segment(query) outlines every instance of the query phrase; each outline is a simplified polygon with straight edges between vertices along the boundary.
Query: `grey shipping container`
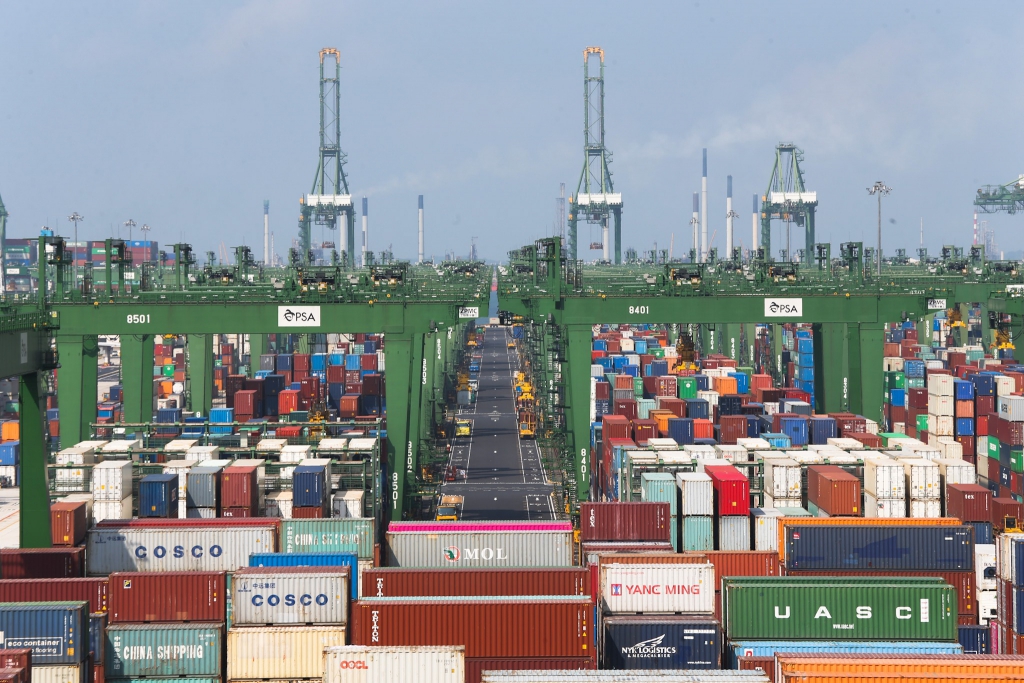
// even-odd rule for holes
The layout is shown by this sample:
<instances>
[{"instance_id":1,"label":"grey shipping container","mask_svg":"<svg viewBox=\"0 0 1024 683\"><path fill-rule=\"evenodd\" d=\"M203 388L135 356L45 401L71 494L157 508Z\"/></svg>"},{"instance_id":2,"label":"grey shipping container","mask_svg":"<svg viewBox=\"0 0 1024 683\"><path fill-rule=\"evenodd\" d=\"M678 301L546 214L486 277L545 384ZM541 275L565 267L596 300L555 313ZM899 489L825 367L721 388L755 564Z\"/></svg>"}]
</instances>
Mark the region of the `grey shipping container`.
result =
<instances>
[{"instance_id":1,"label":"grey shipping container","mask_svg":"<svg viewBox=\"0 0 1024 683\"><path fill-rule=\"evenodd\" d=\"M520 532L509 531L479 532L470 531L432 532L414 533L388 533L386 547L389 567L482 567L571 566L573 562L572 531L542 531Z\"/></svg>"},{"instance_id":2,"label":"grey shipping container","mask_svg":"<svg viewBox=\"0 0 1024 683\"><path fill-rule=\"evenodd\" d=\"M809 526L792 525L786 528L786 565L788 569L799 570L933 571L969 571L974 569L974 529L969 526L902 526L890 525L868 526L817 525Z\"/></svg>"},{"instance_id":3,"label":"grey shipping container","mask_svg":"<svg viewBox=\"0 0 1024 683\"><path fill-rule=\"evenodd\" d=\"M79 664L88 658L89 621L88 602L46 602L0 603L0 634L4 648L13 649L32 648L32 664Z\"/></svg>"},{"instance_id":4,"label":"grey shipping container","mask_svg":"<svg viewBox=\"0 0 1024 683\"><path fill-rule=\"evenodd\" d=\"M188 507L197 508L217 507L219 496L221 469L213 467L193 467L188 472L186 494Z\"/></svg>"},{"instance_id":5,"label":"grey shipping container","mask_svg":"<svg viewBox=\"0 0 1024 683\"><path fill-rule=\"evenodd\" d=\"M722 641L720 623L711 617L666 615L662 616L612 616L603 618L604 628L603 667L611 669L717 669L720 665Z\"/></svg>"},{"instance_id":6,"label":"grey shipping container","mask_svg":"<svg viewBox=\"0 0 1024 683\"><path fill-rule=\"evenodd\" d=\"M220 623L200 623L196 624L140 624L110 625L107 630L107 647L105 673L108 678L145 677L218 677L222 672L223 628Z\"/></svg>"},{"instance_id":7,"label":"grey shipping container","mask_svg":"<svg viewBox=\"0 0 1024 683\"><path fill-rule=\"evenodd\" d=\"M273 552L275 548L276 532L272 520L268 520L268 526L220 527L190 527L144 528L122 526L93 528L87 534L87 568L90 575L106 575L121 571L234 571L249 564L249 556L254 553Z\"/></svg>"},{"instance_id":8,"label":"grey shipping container","mask_svg":"<svg viewBox=\"0 0 1024 683\"><path fill-rule=\"evenodd\" d=\"M351 552L354 546L360 559L373 559L375 540L376 542L374 518L341 518L339 519L288 519L280 521L281 551L287 553L332 552Z\"/></svg>"}]
</instances>

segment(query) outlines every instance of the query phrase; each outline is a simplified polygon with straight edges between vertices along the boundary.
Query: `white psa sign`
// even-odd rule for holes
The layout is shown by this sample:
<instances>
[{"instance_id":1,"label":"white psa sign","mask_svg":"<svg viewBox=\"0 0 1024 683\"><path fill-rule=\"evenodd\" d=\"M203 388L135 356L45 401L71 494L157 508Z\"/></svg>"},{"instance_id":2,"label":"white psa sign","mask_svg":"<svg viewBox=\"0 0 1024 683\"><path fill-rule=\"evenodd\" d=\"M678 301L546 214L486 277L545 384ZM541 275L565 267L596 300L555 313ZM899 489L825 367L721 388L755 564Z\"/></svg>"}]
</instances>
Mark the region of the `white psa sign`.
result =
<instances>
[{"instance_id":1,"label":"white psa sign","mask_svg":"<svg viewBox=\"0 0 1024 683\"><path fill-rule=\"evenodd\" d=\"M474 319L479 318L479 307L460 307L459 312L459 319Z\"/></svg>"},{"instance_id":2,"label":"white psa sign","mask_svg":"<svg viewBox=\"0 0 1024 683\"><path fill-rule=\"evenodd\" d=\"M278 306L278 327L319 327L321 323L321 317L320 306Z\"/></svg>"},{"instance_id":3,"label":"white psa sign","mask_svg":"<svg viewBox=\"0 0 1024 683\"><path fill-rule=\"evenodd\" d=\"M764 298L764 315L767 317L802 317L802 298Z\"/></svg>"}]
</instances>

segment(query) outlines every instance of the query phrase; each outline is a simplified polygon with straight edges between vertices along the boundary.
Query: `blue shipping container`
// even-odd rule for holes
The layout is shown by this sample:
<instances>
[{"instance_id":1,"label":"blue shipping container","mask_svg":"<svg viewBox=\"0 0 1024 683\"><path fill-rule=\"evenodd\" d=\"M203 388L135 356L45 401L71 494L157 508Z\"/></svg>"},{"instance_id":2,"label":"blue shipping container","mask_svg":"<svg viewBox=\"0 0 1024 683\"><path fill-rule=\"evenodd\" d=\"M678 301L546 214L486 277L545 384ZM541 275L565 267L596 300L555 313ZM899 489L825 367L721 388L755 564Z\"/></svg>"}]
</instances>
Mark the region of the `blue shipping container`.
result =
<instances>
[{"instance_id":1,"label":"blue shipping container","mask_svg":"<svg viewBox=\"0 0 1024 683\"><path fill-rule=\"evenodd\" d=\"M786 528L786 567L791 570L820 570L829 571L852 570L879 571L970 571L974 568L974 530L968 526L919 527L907 526L803 526L794 525Z\"/></svg>"},{"instance_id":2,"label":"blue shipping container","mask_svg":"<svg viewBox=\"0 0 1024 683\"><path fill-rule=\"evenodd\" d=\"M686 402L686 414L688 418L697 419L709 419L709 404L707 400L699 398L692 398L688 399L684 399Z\"/></svg>"},{"instance_id":3,"label":"blue shipping container","mask_svg":"<svg viewBox=\"0 0 1024 683\"><path fill-rule=\"evenodd\" d=\"M954 380L954 395L956 400L972 400L974 397L974 385L971 381L958 380Z\"/></svg>"},{"instance_id":4,"label":"blue shipping container","mask_svg":"<svg viewBox=\"0 0 1024 683\"><path fill-rule=\"evenodd\" d=\"M811 444L820 445L827 444L828 438L836 438L837 434L837 428L835 419L830 417L812 417L809 422L810 424L810 432L809 436Z\"/></svg>"},{"instance_id":5,"label":"blue shipping container","mask_svg":"<svg viewBox=\"0 0 1024 683\"><path fill-rule=\"evenodd\" d=\"M15 466L19 463L20 449L20 441L8 441L10 442L0 443L0 466Z\"/></svg>"},{"instance_id":6,"label":"blue shipping container","mask_svg":"<svg viewBox=\"0 0 1024 683\"><path fill-rule=\"evenodd\" d=\"M976 396L995 396L995 375L988 373L978 373L971 376L970 381L973 383Z\"/></svg>"},{"instance_id":7,"label":"blue shipping container","mask_svg":"<svg viewBox=\"0 0 1024 683\"><path fill-rule=\"evenodd\" d=\"M714 619L709 617L664 615L660 616L612 616L604 618L605 632L603 669L716 669L720 667L722 641L720 624Z\"/></svg>"},{"instance_id":8,"label":"blue shipping container","mask_svg":"<svg viewBox=\"0 0 1024 683\"><path fill-rule=\"evenodd\" d=\"M346 566L350 568L350 583L352 600L356 600L359 594L357 582L358 578L358 557L356 552L326 552L322 553L254 553L250 555L249 567L331 567Z\"/></svg>"},{"instance_id":9,"label":"blue shipping container","mask_svg":"<svg viewBox=\"0 0 1024 683\"><path fill-rule=\"evenodd\" d=\"M741 656L754 657L772 657L776 652L783 653L798 652L840 654L902 654L925 655L956 655L963 654L963 647L958 643L915 641L902 642L884 641L731 641L726 653L727 667L738 668L737 658Z\"/></svg>"},{"instance_id":10,"label":"blue shipping container","mask_svg":"<svg viewBox=\"0 0 1024 683\"><path fill-rule=\"evenodd\" d=\"M680 445L688 445L693 443L694 437L694 427L692 418L669 418L667 422L668 424L668 436L674 440Z\"/></svg>"},{"instance_id":11,"label":"blue shipping container","mask_svg":"<svg viewBox=\"0 0 1024 683\"><path fill-rule=\"evenodd\" d=\"M975 544L994 544L993 527L990 522L964 522L965 525L973 527L975 531Z\"/></svg>"},{"instance_id":12,"label":"blue shipping container","mask_svg":"<svg viewBox=\"0 0 1024 683\"><path fill-rule=\"evenodd\" d=\"M710 377L702 374L694 374L693 377L697 383L697 388L701 391L705 391L709 390L710 386Z\"/></svg>"},{"instance_id":13,"label":"blue shipping container","mask_svg":"<svg viewBox=\"0 0 1024 683\"><path fill-rule=\"evenodd\" d=\"M992 654L991 641L989 626L975 625L960 625L958 631L958 640L963 649L963 654Z\"/></svg>"},{"instance_id":14,"label":"blue shipping container","mask_svg":"<svg viewBox=\"0 0 1024 683\"><path fill-rule=\"evenodd\" d=\"M955 423L955 433L959 436L969 436L974 434L974 418L956 418Z\"/></svg>"},{"instance_id":15,"label":"blue shipping container","mask_svg":"<svg viewBox=\"0 0 1024 683\"><path fill-rule=\"evenodd\" d=\"M139 517L150 517L165 518L178 516L178 474L169 473L167 474L153 474L145 476L139 483Z\"/></svg>"},{"instance_id":16,"label":"blue shipping container","mask_svg":"<svg viewBox=\"0 0 1024 683\"><path fill-rule=\"evenodd\" d=\"M779 419L780 431L789 438L792 446L803 446L808 444L808 420L803 417L783 417Z\"/></svg>"},{"instance_id":17,"label":"blue shipping container","mask_svg":"<svg viewBox=\"0 0 1024 683\"><path fill-rule=\"evenodd\" d=\"M709 551L714 549L714 518L710 516L685 516L680 518L680 549L684 551Z\"/></svg>"},{"instance_id":18,"label":"blue shipping container","mask_svg":"<svg viewBox=\"0 0 1024 683\"><path fill-rule=\"evenodd\" d=\"M0 603L0 631L4 636L3 647L10 649L28 648L32 650L32 665L60 664L73 665L87 660L89 648L89 621L88 602L78 602L50 602Z\"/></svg>"},{"instance_id":19,"label":"blue shipping container","mask_svg":"<svg viewBox=\"0 0 1024 683\"><path fill-rule=\"evenodd\" d=\"M329 498L330 486L328 480L326 465L306 465L296 467L293 473L293 507L305 507L322 508L326 506L326 502Z\"/></svg>"},{"instance_id":20,"label":"blue shipping container","mask_svg":"<svg viewBox=\"0 0 1024 683\"><path fill-rule=\"evenodd\" d=\"M107 622L107 613L95 613L90 615L89 620L89 644L92 658L94 663L102 665L105 660L105 634Z\"/></svg>"}]
</instances>

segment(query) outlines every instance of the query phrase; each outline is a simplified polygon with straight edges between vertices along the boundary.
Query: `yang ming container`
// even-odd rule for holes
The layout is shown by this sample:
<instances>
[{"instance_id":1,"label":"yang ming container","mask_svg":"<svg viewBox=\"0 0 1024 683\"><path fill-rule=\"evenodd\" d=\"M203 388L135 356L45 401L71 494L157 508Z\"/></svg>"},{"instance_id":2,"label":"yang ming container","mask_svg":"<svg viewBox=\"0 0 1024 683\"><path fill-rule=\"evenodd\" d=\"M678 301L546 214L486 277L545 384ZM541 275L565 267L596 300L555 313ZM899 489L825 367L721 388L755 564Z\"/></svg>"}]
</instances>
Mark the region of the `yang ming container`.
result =
<instances>
[{"instance_id":1,"label":"yang ming container","mask_svg":"<svg viewBox=\"0 0 1024 683\"><path fill-rule=\"evenodd\" d=\"M493 524L494 530L468 531L438 531L419 533L387 533L386 540L387 565L401 567L480 567L571 566L573 562L571 527L566 530L521 532L516 530L502 530L503 524ZM648 504L664 506L665 512L665 532L668 530L667 504Z\"/></svg>"},{"instance_id":2,"label":"yang ming container","mask_svg":"<svg viewBox=\"0 0 1024 683\"><path fill-rule=\"evenodd\" d=\"M8 648L32 648L32 665L78 664L87 660L89 649L89 615L87 602L46 602L0 603L0 631L3 635L3 647Z\"/></svg>"},{"instance_id":3,"label":"yang ming container","mask_svg":"<svg viewBox=\"0 0 1024 683\"><path fill-rule=\"evenodd\" d=\"M324 649L324 683L466 683L464 646L416 646L394 647L336 646Z\"/></svg>"},{"instance_id":4,"label":"yang ming container","mask_svg":"<svg viewBox=\"0 0 1024 683\"><path fill-rule=\"evenodd\" d=\"M969 526L930 527L898 526L805 526L795 525L786 527L786 568L794 570L860 570L878 572L901 570L968 571L974 568L974 543L973 528Z\"/></svg>"},{"instance_id":5,"label":"yang ming container","mask_svg":"<svg viewBox=\"0 0 1024 683\"><path fill-rule=\"evenodd\" d=\"M270 520L266 526L258 525L230 526L221 525L199 526L180 525L154 528L140 527L129 522L122 525L102 525L90 530L87 536L88 570L91 575L103 575L123 571L165 572L170 571L231 571L248 565L250 554L275 550L276 525Z\"/></svg>"},{"instance_id":6,"label":"yang ming container","mask_svg":"<svg viewBox=\"0 0 1024 683\"><path fill-rule=\"evenodd\" d=\"M322 625L331 624L342 625L347 624L349 596L349 567L335 568L247 568L235 572L232 579L232 625Z\"/></svg>"},{"instance_id":7,"label":"yang ming container","mask_svg":"<svg viewBox=\"0 0 1024 683\"><path fill-rule=\"evenodd\" d=\"M355 550L360 560L373 559L374 545L376 540L374 518L341 518L339 519L306 519L281 521L281 551L287 553L332 552L351 552Z\"/></svg>"},{"instance_id":8,"label":"yang ming container","mask_svg":"<svg viewBox=\"0 0 1024 683\"><path fill-rule=\"evenodd\" d=\"M108 607L108 580L104 577L80 577L64 579L8 579L0 580L0 602L48 602L87 601L90 613L106 612Z\"/></svg>"},{"instance_id":9,"label":"yang ming container","mask_svg":"<svg viewBox=\"0 0 1024 683\"><path fill-rule=\"evenodd\" d=\"M167 572L157 573L138 572L134 573L115 573L110 576L110 623L189 622L224 622L226 601L225 574L221 572Z\"/></svg>"},{"instance_id":10,"label":"yang ming container","mask_svg":"<svg viewBox=\"0 0 1024 683\"><path fill-rule=\"evenodd\" d=\"M227 680L292 679L322 679L324 674L324 652L326 648L345 644L346 634L344 627L332 626L291 626L287 627L257 627L233 628L228 632L227 643L228 660L227 665Z\"/></svg>"},{"instance_id":11,"label":"yang ming container","mask_svg":"<svg viewBox=\"0 0 1024 683\"><path fill-rule=\"evenodd\" d=\"M582 541L671 541L671 510L669 503L649 502L613 502L603 503L583 502L580 507L580 532Z\"/></svg>"},{"instance_id":12,"label":"yang ming container","mask_svg":"<svg viewBox=\"0 0 1024 683\"><path fill-rule=\"evenodd\" d=\"M214 623L198 623L194 624L124 624L108 626L107 634L105 672L108 679L140 677L150 678L169 677L221 677L223 644L222 625Z\"/></svg>"},{"instance_id":13,"label":"yang ming container","mask_svg":"<svg viewBox=\"0 0 1024 683\"><path fill-rule=\"evenodd\" d=\"M607 613L694 613L714 611L714 567L710 564L672 564L626 565L614 564L613 560L600 566L600 592L602 607Z\"/></svg>"},{"instance_id":14,"label":"yang ming container","mask_svg":"<svg viewBox=\"0 0 1024 683\"><path fill-rule=\"evenodd\" d=\"M604 640L602 651L603 669L716 669L720 668L722 640L720 624L711 617L690 616L666 616L612 616L603 618Z\"/></svg>"},{"instance_id":15,"label":"yang ming container","mask_svg":"<svg viewBox=\"0 0 1024 683\"><path fill-rule=\"evenodd\" d=\"M528 570L517 568L486 568L474 569L456 568L440 571L432 569L376 568L364 570L361 576L362 583L361 592L364 597L445 596L589 595L591 590L591 578L588 570L575 567L559 567L555 568L535 568Z\"/></svg>"},{"instance_id":16,"label":"yang ming container","mask_svg":"<svg viewBox=\"0 0 1024 683\"><path fill-rule=\"evenodd\" d=\"M358 558L354 552L346 553L278 553L254 554L249 557L249 567L305 567L309 568L328 567L345 567L349 568L350 598L355 601L358 597Z\"/></svg>"}]
</instances>

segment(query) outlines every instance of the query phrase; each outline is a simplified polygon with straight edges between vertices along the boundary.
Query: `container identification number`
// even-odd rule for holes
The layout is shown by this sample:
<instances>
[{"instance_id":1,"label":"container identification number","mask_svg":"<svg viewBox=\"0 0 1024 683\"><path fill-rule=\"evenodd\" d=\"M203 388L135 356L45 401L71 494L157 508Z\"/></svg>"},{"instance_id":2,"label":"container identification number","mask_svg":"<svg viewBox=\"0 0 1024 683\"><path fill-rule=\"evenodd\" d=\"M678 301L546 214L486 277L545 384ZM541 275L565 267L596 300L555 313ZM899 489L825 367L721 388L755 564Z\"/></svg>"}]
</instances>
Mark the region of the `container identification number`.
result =
<instances>
[{"instance_id":1,"label":"container identification number","mask_svg":"<svg viewBox=\"0 0 1024 683\"><path fill-rule=\"evenodd\" d=\"M136 324L149 323L151 322L149 314L140 314L136 315L130 314L126 316L127 320L127 324Z\"/></svg>"},{"instance_id":2,"label":"container identification number","mask_svg":"<svg viewBox=\"0 0 1024 683\"><path fill-rule=\"evenodd\" d=\"M650 314L650 306L629 306L629 315L645 315Z\"/></svg>"}]
</instances>

